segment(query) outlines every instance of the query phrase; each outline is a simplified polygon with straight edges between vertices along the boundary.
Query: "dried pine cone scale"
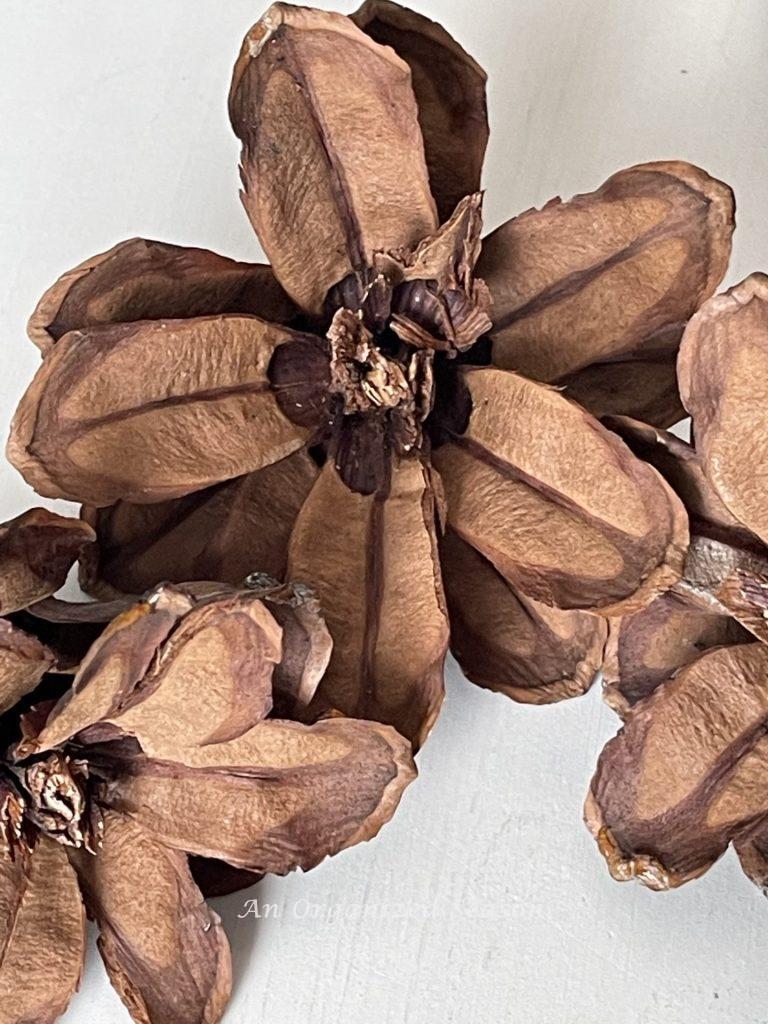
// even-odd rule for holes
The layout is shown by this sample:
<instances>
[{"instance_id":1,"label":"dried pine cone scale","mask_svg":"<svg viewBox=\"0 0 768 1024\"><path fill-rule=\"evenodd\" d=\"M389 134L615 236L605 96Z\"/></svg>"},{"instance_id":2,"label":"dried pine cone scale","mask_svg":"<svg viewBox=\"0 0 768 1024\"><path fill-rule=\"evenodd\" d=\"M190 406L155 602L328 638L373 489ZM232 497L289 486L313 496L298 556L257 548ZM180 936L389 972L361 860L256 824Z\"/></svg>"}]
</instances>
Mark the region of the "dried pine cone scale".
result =
<instances>
[{"instance_id":1,"label":"dried pine cone scale","mask_svg":"<svg viewBox=\"0 0 768 1024\"><path fill-rule=\"evenodd\" d=\"M751 635L764 642L768 641L765 612L768 577L768 551L760 533L760 504L754 500L742 512L743 495L753 491L763 463L761 452L751 447L760 443L760 431L742 430L751 446L733 449L728 459L707 457L707 424L712 410L737 410L738 415L753 417L761 410L760 375L750 371L750 389L729 368L764 349L767 327L765 278L754 274L733 289L704 303L687 327L679 361L686 402L693 417L696 448L665 431L620 416L605 419L635 452L659 471L679 495L690 517L691 537L682 576L671 591L634 615L624 617L613 627L605 669L611 699L619 708L644 697L682 666L694 660L705 648L747 641ZM708 349L725 341L728 346L716 352ZM731 436L720 432L721 442Z\"/></svg>"},{"instance_id":2,"label":"dried pine cone scale","mask_svg":"<svg viewBox=\"0 0 768 1024\"><path fill-rule=\"evenodd\" d=\"M47 636L39 615L29 614L63 585L70 569L86 546L94 542L94 533L86 523L60 516L42 509L32 509L0 526L0 714L10 709L38 685L46 674L56 668L61 659L54 637Z\"/></svg>"},{"instance_id":3,"label":"dried pine cone scale","mask_svg":"<svg viewBox=\"0 0 768 1024\"><path fill-rule=\"evenodd\" d=\"M605 659L606 695L625 725L602 752L585 814L613 876L665 890L702 875L732 842L750 879L768 885L768 649L768 565L764 436L768 282L759 274L713 299L729 258L735 210L730 188L685 162L654 162L619 171L594 192L522 213L483 238L480 180L488 133L484 71L439 25L388 0L368 0L350 17L276 3L247 35L233 74L229 110L241 146L242 201L270 264L244 264L204 250L133 238L71 270L42 297L28 327L44 359L15 416L8 456L41 494L84 501L84 525L36 511L0 528L0 734L13 742L0 763L0 902L8 907L3 979L20 996L18 1019L52 1020L64 1009L80 975L84 949L83 899L101 931L100 948L112 981L136 1020L218 1020L228 1000L231 972L226 937L200 892L302 867L377 833L415 773L412 757L439 713L448 645L473 681L523 702L546 703L584 693ZM81 609L51 599L78 554L85 589L110 601ZM43 900L54 935L37 984L28 985L30 951L39 947ZM694 419L695 449L665 431L688 411ZM62 697L52 672L76 675Z\"/></svg>"},{"instance_id":4,"label":"dried pine cone scale","mask_svg":"<svg viewBox=\"0 0 768 1024\"><path fill-rule=\"evenodd\" d=\"M496 364L552 384L572 380L583 400L589 390L578 388L579 374L590 366L622 363L667 360L669 376L674 379L674 358L687 320L716 289L727 269L734 223L734 200L730 188L689 163L670 161L638 165L616 173L594 193L577 196L565 204L555 199L540 210L531 210L497 229L485 241L478 271L487 281L494 297L493 353ZM618 401L628 402L635 379L626 372L626 389ZM593 410L601 414L623 411L610 406ZM669 423L679 420L680 403L670 409L677 414Z\"/></svg>"},{"instance_id":5,"label":"dried pine cone scale","mask_svg":"<svg viewBox=\"0 0 768 1024\"><path fill-rule=\"evenodd\" d=\"M41 298L28 322L28 335L44 353L69 331L95 325L159 319L187 318L198 315L258 313L268 320L287 322L298 313L267 265L240 263L205 250L134 238L118 244L108 251L87 260L61 277Z\"/></svg>"},{"instance_id":6,"label":"dried pine cone scale","mask_svg":"<svg viewBox=\"0 0 768 1024\"><path fill-rule=\"evenodd\" d=\"M523 700L552 700L584 691L606 631L585 614L613 615L640 609L678 578L687 541L686 515L670 488L568 396L593 412L643 415L667 425L681 414L673 369L682 325L717 286L729 254L734 211L730 190L695 167L675 162L642 165L617 173L596 192L515 217L481 242L480 174L487 137L484 72L441 27L387 0L369 0L353 18L276 3L248 34L233 74L229 113L242 145L243 202L271 266L238 264L204 251L132 240L70 272L45 295L30 323L33 337L48 352L16 416L9 456L40 492L84 500L100 541L83 568L85 585L95 593L140 592L160 579L220 578L234 583L255 567L308 582L320 598L336 645L318 698L345 713L389 722L419 745L439 711L451 614L455 652L476 680ZM514 642L497 621L472 611L481 597L462 592L457 544L439 544L444 525L476 554L475 569L503 590L530 635L529 655L510 662ZM536 658L554 639L557 652L540 671ZM471 664L477 648L496 652L489 665Z\"/></svg>"},{"instance_id":7,"label":"dried pine cone scale","mask_svg":"<svg viewBox=\"0 0 768 1024\"><path fill-rule=\"evenodd\" d=\"M603 662L608 632L608 619L587 612L559 609L528 598L496 569L493 564L449 528L440 541L441 565L451 625L451 646L467 677L479 685L504 694L521 703L545 704L580 695L588 690Z\"/></svg>"},{"instance_id":8,"label":"dried pine cone scale","mask_svg":"<svg viewBox=\"0 0 768 1024\"><path fill-rule=\"evenodd\" d=\"M683 501L689 516L691 537L681 580L647 607L612 623L604 668L607 698L619 712L646 696L681 667L696 659L704 650L721 645L747 642L753 635L762 640L768 639L764 618L742 595L743 585L759 592L761 580L768 579L768 552L758 537L732 516L708 480L700 456L693 447L672 434L626 418L613 417L606 420L640 458L645 459L661 473Z\"/></svg>"},{"instance_id":9,"label":"dried pine cone scale","mask_svg":"<svg viewBox=\"0 0 768 1024\"><path fill-rule=\"evenodd\" d=\"M246 884L263 873L311 867L329 854L371 837L389 819L414 772L409 744L387 726L334 718L308 726L274 716L305 717L330 656L331 639L307 588L281 586L262 573L249 580L246 591L211 583L158 588L137 604L127 598L91 605L68 604L51 596L62 585L73 562L94 537L89 525L35 508L0 527L0 675L0 901L4 908L0 983L12 996L7 1020L52 1022L64 1011L80 980L86 944L84 904L100 929L99 949L113 983L135 1020L219 1020L227 1004L231 985L230 950L218 917L205 904L192 872L211 890Z\"/></svg>"},{"instance_id":10,"label":"dried pine cone scale","mask_svg":"<svg viewBox=\"0 0 768 1024\"><path fill-rule=\"evenodd\" d=\"M765 423L765 382L768 357L768 276L755 272L739 284L704 304L687 327L678 363L681 395L695 426L696 445L707 477L719 498L731 514L764 543L768 543L768 518L764 499L767 469Z\"/></svg>"},{"instance_id":11,"label":"dried pine cone scale","mask_svg":"<svg viewBox=\"0 0 768 1024\"><path fill-rule=\"evenodd\" d=\"M20 716L37 694L41 699L59 694L62 688L47 674L57 666L57 654L27 629L27 609L59 589L82 548L93 541L93 532L87 525L40 509L33 509L0 526L0 666L0 856L0 903L3 907L2 962L0 966L0 984L8 997L7 1020L52 1021L62 1013L79 983L85 947L85 917L76 877L58 840L39 831L42 825L58 838L67 833L86 839L79 827L83 809L83 789L60 758L35 766L31 775L6 756L5 749L20 737ZM37 835L38 841L29 846L28 840ZM57 807L65 813L52 813Z\"/></svg>"},{"instance_id":12,"label":"dried pine cone scale","mask_svg":"<svg viewBox=\"0 0 768 1024\"><path fill-rule=\"evenodd\" d=\"M230 950L218 917L206 905L187 862L190 852L202 879L214 886L241 884L259 874L311 868L327 856L373 836L391 816L415 772L409 743L385 725L334 717L309 725L273 717L276 711L302 714L327 663L331 641L311 597L301 588L286 588L260 577L247 591L210 584L178 588L162 586L118 615L89 650L71 685L58 700L17 704L2 717L3 738L13 741L0 762L0 899L6 908L0 981L14 994L13 1020L54 1020L65 1008L79 981L85 949L84 902L100 930L99 948L113 984L136 1021L218 1021L228 1002L231 984ZM48 612L75 621L81 613L63 604ZM237 870L222 877L220 861Z\"/></svg>"},{"instance_id":13,"label":"dried pine cone scale","mask_svg":"<svg viewBox=\"0 0 768 1024\"><path fill-rule=\"evenodd\" d=\"M636 878L654 890L675 887L706 872L732 841L743 842L768 813L764 787L768 765L766 680L768 676L768 648L759 642L714 648L686 666L628 712L622 732L605 746L587 800L586 819L614 878L623 881Z\"/></svg>"},{"instance_id":14,"label":"dried pine cone scale","mask_svg":"<svg viewBox=\"0 0 768 1024\"><path fill-rule=\"evenodd\" d=\"M122 500L106 508L86 507L82 517L95 528L99 542L87 550L81 560L81 583L86 591L103 599L124 593L141 594L160 579L178 582L195 579L218 580L232 584L240 582L256 567L277 579L286 577L287 551L293 524L318 475L318 466L307 451L299 451L261 470L194 492L179 499L140 505Z\"/></svg>"},{"instance_id":15,"label":"dried pine cone scale","mask_svg":"<svg viewBox=\"0 0 768 1024\"><path fill-rule=\"evenodd\" d=\"M637 878L654 889L674 887L705 872L732 842L749 877L764 888L767 879L765 834L768 817L765 789L768 755L767 657L768 561L761 482L767 461L759 423L764 411L764 374L760 371L768 345L768 291L764 275L755 274L725 293L706 301L686 326L679 357L681 395L693 421L694 448L667 433L624 418L610 421L638 455L654 465L677 491L690 514L691 540L682 577L670 591L645 609L612 625L607 671L610 701L626 713L624 729L603 750L587 801L587 821L616 879Z\"/></svg>"}]
</instances>

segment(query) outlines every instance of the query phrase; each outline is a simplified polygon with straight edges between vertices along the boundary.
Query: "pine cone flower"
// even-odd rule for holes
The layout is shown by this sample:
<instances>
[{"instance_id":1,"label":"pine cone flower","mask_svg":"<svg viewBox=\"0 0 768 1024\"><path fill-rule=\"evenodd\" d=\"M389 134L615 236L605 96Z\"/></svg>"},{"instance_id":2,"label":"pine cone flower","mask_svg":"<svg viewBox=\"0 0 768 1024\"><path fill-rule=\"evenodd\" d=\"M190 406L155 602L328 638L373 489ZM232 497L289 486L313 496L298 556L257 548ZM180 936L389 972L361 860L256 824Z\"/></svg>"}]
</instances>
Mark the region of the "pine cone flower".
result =
<instances>
[{"instance_id":1,"label":"pine cone flower","mask_svg":"<svg viewBox=\"0 0 768 1024\"><path fill-rule=\"evenodd\" d=\"M612 626L606 672L610 702L625 715L624 729L603 750L590 790L585 816L615 879L636 878L655 890L675 887L705 872L733 842L747 874L763 887L768 883L768 530L764 497L768 480L768 432L765 385L768 362L768 278L757 273L725 293L706 301L686 327L678 360L681 396L693 422L694 448L668 433L627 419L610 421L638 454L658 469L681 496L690 515L691 541L682 577L667 594Z\"/></svg>"},{"instance_id":2,"label":"pine cone flower","mask_svg":"<svg viewBox=\"0 0 768 1024\"><path fill-rule=\"evenodd\" d=\"M22 716L10 709L0 724L15 740L0 761L0 898L2 902L0 985L8 998L4 1021L48 1024L63 1012L79 982L85 950L85 906L100 930L99 948L112 982L136 1023L216 1024L225 1010L232 984L229 947L218 916L208 908L188 864L188 853L224 861L242 871L284 873L296 868L309 869L330 854L372 837L394 812L402 792L414 775L410 744L387 725L334 717L309 726L272 717L278 703L303 704L327 662L328 635L298 590L238 591L228 588L187 590L163 585L111 622L84 658L72 685L57 702L39 704ZM282 629L270 607L285 621Z\"/></svg>"},{"instance_id":3,"label":"pine cone flower","mask_svg":"<svg viewBox=\"0 0 768 1024\"><path fill-rule=\"evenodd\" d=\"M318 594L334 639L333 655L317 699L348 714L388 722L419 745L438 713L443 693L443 662L449 642L470 678L522 701L547 702L585 691L601 662L607 617L642 608L679 578L688 537L684 510L666 483L590 414L625 414L668 426L682 415L673 366L683 326L725 273L734 221L731 191L699 169L680 162L645 164L617 173L595 192L524 213L481 240L480 173L488 134L483 71L439 25L385 0L369 0L352 18L276 3L248 34L233 75L229 114L242 146L243 203L272 266L237 263L208 252L134 238L70 271L44 295L29 328L46 356L16 415L8 455L39 493L84 501L100 542L83 571L90 592L141 592L161 579L241 579L253 566L308 583Z\"/></svg>"}]
</instances>

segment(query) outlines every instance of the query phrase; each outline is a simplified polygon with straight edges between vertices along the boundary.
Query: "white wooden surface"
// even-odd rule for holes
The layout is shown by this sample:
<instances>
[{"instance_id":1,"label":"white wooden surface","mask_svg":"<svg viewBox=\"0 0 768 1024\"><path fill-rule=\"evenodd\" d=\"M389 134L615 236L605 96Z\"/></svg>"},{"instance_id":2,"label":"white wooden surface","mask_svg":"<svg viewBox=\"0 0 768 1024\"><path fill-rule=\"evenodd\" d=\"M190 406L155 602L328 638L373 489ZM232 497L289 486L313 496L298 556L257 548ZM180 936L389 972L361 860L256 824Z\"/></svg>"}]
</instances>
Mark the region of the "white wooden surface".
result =
<instances>
[{"instance_id":1,"label":"white wooden surface","mask_svg":"<svg viewBox=\"0 0 768 1024\"><path fill-rule=\"evenodd\" d=\"M611 882L579 819L582 800L598 750L618 725L597 695L549 709L523 708L468 685L453 666L445 712L420 759L421 777L405 796L401 812L375 843L349 851L306 875L268 881L249 895L278 908L275 917L240 919L242 896L218 902L236 951L237 987L226 1021L280 1024L503 1024L593 1024L764 1024L768 1019L768 906L728 855L701 881L664 896ZM261 12L259 0L2 0L0 7L0 322L3 351L0 396L3 434L14 404L37 364L37 353L24 337L24 322L41 290L61 271L122 238L137 235L208 247L247 260L260 254L237 198L237 146L224 114L230 69L244 32ZM442 20L489 70L493 134L485 182L489 226L554 195L590 190L614 170L641 160L680 157L697 162L734 185L740 207L731 282L765 265L768 182L766 106L768 91L768 2L752 0L413 0L418 9ZM128 1021L92 950L82 988L65 1019L70 1024ZM16 514L34 499L7 465L0 470L0 515Z\"/></svg>"}]
</instances>

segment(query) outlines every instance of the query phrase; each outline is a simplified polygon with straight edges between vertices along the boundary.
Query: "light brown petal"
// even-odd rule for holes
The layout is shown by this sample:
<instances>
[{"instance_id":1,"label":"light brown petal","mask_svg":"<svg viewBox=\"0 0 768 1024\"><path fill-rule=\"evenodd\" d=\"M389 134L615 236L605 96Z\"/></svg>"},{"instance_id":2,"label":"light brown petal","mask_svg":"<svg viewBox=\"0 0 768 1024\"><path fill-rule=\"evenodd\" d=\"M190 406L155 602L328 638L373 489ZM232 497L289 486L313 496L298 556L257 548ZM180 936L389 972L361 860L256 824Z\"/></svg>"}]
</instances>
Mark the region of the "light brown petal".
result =
<instances>
[{"instance_id":1,"label":"light brown petal","mask_svg":"<svg viewBox=\"0 0 768 1024\"><path fill-rule=\"evenodd\" d=\"M184 763L138 757L127 761L105 797L112 806L131 815L170 846L198 855L214 857L253 871L283 874L298 867L307 870L329 855L373 837L395 811L404 787L416 776L409 744L388 726L335 717L310 726L269 719L231 742L191 748L183 753ZM156 756L179 751L157 745Z\"/></svg>"},{"instance_id":2,"label":"light brown petal","mask_svg":"<svg viewBox=\"0 0 768 1024\"><path fill-rule=\"evenodd\" d=\"M98 326L68 333L51 349L16 411L7 455L34 488L50 497L65 497L98 506L111 504L118 500L150 502L173 498L274 463L302 447L310 433L282 413L268 379L269 362L278 345L304 337L251 316L218 317Z\"/></svg>"},{"instance_id":3,"label":"light brown petal","mask_svg":"<svg viewBox=\"0 0 768 1024\"><path fill-rule=\"evenodd\" d=\"M191 598L169 587L161 589L148 600L134 606L116 618L93 645L82 662L72 687L59 701L48 717L41 733L36 736L31 735L18 753L21 758L44 749L62 744L82 730L102 720L131 695L147 673L159 646L168 636L182 616L193 606Z\"/></svg>"},{"instance_id":4,"label":"light brown petal","mask_svg":"<svg viewBox=\"0 0 768 1024\"><path fill-rule=\"evenodd\" d=\"M431 196L409 67L389 48L378 45L345 16L276 3L248 33L234 71L230 100L230 118L242 145L243 204L281 284L301 308L319 314L329 289L354 272L365 277L375 252L413 246L437 227L436 208Z\"/></svg>"},{"instance_id":5,"label":"light brown petal","mask_svg":"<svg viewBox=\"0 0 768 1024\"><path fill-rule=\"evenodd\" d=\"M289 578L307 583L318 597L335 645L330 664L318 690L318 700L351 716L388 722L419 746L426 737L438 713L443 695L443 664L449 638L436 546L435 505L431 482L421 461L414 457L394 463L389 490L366 495L348 490L331 461L327 463L296 522L290 545Z\"/></svg>"},{"instance_id":6,"label":"light brown petal","mask_svg":"<svg viewBox=\"0 0 768 1024\"><path fill-rule=\"evenodd\" d=\"M96 529L97 541L81 560L81 584L88 593L108 597L117 592L140 594L163 580L180 583L195 580L216 580L239 585L251 572L260 571L281 580L285 576L288 543L293 523L317 476L317 466L302 450L258 471L175 500L150 505L121 502L106 509L84 509L83 516Z\"/></svg>"},{"instance_id":7,"label":"light brown petal","mask_svg":"<svg viewBox=\"0 0 768 1024\"><path fill-rule=\"evenodd\" d=\"M168 758L175 747L203 746L225 741L243 734L272 710L272 673L282 654L282 631L263 603L253 593L238 593L201 603L186 615L156 654L152 667L133 699L103 717L124 732L135 736L146 753L151 754L160 745Z\"/></svg>"},{"instance_id":8,"label":"light brown petal","mask_svg":"<svg viewBox=\"0 0 768 1024\"><path fill-rule=\"evenodd\" d=\"M584 612L554 609L526 598L501 576L489 561L449 530L440 545L441 561L451 624L451 649L466 675L471 681L524 703L545 704L580 695L589 689L601 664L609 626L603 618Z\"/></svg>"},{"instance_id":9,"label":"light brown petal","mask_svg":"<svg viewBox=\"0 0 768 1024\"><path fill-rule=\"evenodd\" d=\"M768 276L754 273L740 284L707 302L686 328L678 362L681 394L686 408L693 418L696 444L708 482L734 517L768 543L768 515L765 499L768 473Z\"/></svg>"},{"instance_id":10,"label":"light brown petal","mask_svg":"<svg viewBox=\"0 0 768 1024\"><path fill-rule=\"evenodd\" d=\"M576 405L553 390L503 370L487 368L460 370L453 395L445 397L442 425L447 442L434 451L434 460L444 482L449 523L461 538L481 552L515 587L533 599L567 609L582 608L612 615L634 611L671 586L679 575L688 538L687 518L680 502L653 469L635 458L619 440Z\"/></svg>"},{"instance_id":11,"label":"light brown petal","mask_svg":"<svg viewBox=\"0 0 768 1024\"><path fill-rule=\"evenodd\" d=\"M4 713L14 706L22 697L33 691L45 674L54 665L55 659L53 652L35 638L4 619L0 619L0 714Z\"/></svg>"},{"instance_id":12,"label":"light brown petal","mask_svg":"<svg viewBox=\"0 0 768 1024\"><path fill-rule=\"evenodd\" d=\"M413 90L417 101L419 122L423 136L431 189L436 201L440 218L445 221L463 197L478 190L489 132L486 101L486 73L440 24L389 0L367 0L350 18L378 43L392 47L411 69Z\"/></svg>"},{"instance_id":13,"label":"light brown petal","mask_svg":"<svg viewBox=\"0 0 768 1024\"><path fill-rule=\"evenodd\" d=\"M264 573L252 573L245 580L238 599L250 607L254 597L262 602L282 632L282 653L277 642L263 652L269 654L265 667L271 674L272 717L312 722L318 718L318 710L312 707L312 701L330 659L333 643L318 601L311 589L300 583L281 584ZM239 589L217 583L186 583L181 590L198 600L229 598L229 608L237 605ZM272 622L265 626L265 633L277 640ZM253 647L257 637L249 637L247 642ZM257 606L251 608L256 619Z\"/></svg>"},{"instance_id":14,"label":"light brown petal","mask_svg":"<svg viewBox=\"0 0 768 1024\"><path fill-rule=\"evenodd\" d=\"M605 699L622 716L627 709L646 697L678 670L694 661L706 650L716 647L749 642L752 637L736 620L711 608L696 607L687 596L673 592L662 595L646 608L612 622L603 670Z\"/></svg>"},{"instance_id":15,"label":"light brown petal","mask_svg":"<svg viewBox=\"0 0 768 1024\"><path fill-rule=\"evenodd\" d=\"M71 567L84 547L93 541L94 533L88 525L79 520L66 518L38 508L26 512L14 519L0 525L0 614L8 615L52 594L63 585Z\"/></svg>"},{"instance_id":16,"label":"light brown petal","mask_svg":"<svg viewBox=\"0 0 768 1024\"><path fill-rule=\"evenodd\" d=\"M29 337L44 351L71 330L104 324L234 313L254 314L273 322L286 323L297 311L277 282L268 266L236 262L209 251L197 248L187 248L157 241L135 238L120 243L106 252L91 258L64 274L41 298L28 324Z\"/></svg>"},{"instance_id":17,"label":"light brown petal","mask_svg":"<svg viewBox=\"0 0 768 1024\"><path fill-rule=\"evenodd\" d=\"M220 741L241 734L271 711L271 671L281 655L281 629L255 594L237 593L203 601L193 608L191 599L167 586L119 617L93 646L76 677L73 688L54 708L35 744L30 739L28 752L58 745L91 726L117 726L123 733L135 736L148 754L159 744L184 747Z\"/></svg>"},{"instance_id":18,"label":"light brown petal","mask_svg":"<svg viewBox=\"0 0 768 1024\"><path fill-rule=\"evenodd\" d=\"M52 1024L63 1013L80 982L86 939L85 916L75 874L68 861L64 847L42 836L32 852L19 851L13 861L3 841L0 850L0 1021L4 1024Z\"/></svg>"},{"instance_id":19,"label":"light brown petal","mask_svg":"<svg viewBox=\"0 0 768 1024\"><path fill-rule=\"evenodd\" d=\"M675 352L655 359L637 359L593 364L559 379L556 383L566 396L576 401L597 418L610 415L630 416L658 427L670 427L686 416L678 391L675 356Z\"/></svg>"},{"instance_id":20,"label":"light brown petal","mask_svg":"<svg viewBox=\"0 0 768 1024\"><path fill-rule=\"evenodd\" d=\"M682 579L675 584L674 591L689 605L702 611L732 616L759 639L768 642L768 623L764 614L768 607L768 551L758 537L746 530L724 505L709 482L701 456L688 444L671 434L625 418L612 417L606 423L620 435L638 456L651 463L667 480L683 501L689 514L691 529L691 541L686 557Z\"/></svg>"},{"instance_id":21,"label":"light brown petal","mask_svg":"<svg viewBox=\"0 0 768 1024\"><path fill-rule=\"evenodd\" d=\"M768 791L764 785L768 768L768 647L757 643L713 649L688 666L629 711L623 731L603 749L587 804L587 821L616 880L636 878L655 890L674 887L705 872L733 840L743 838L768 812Z\"/></svg>"},{"instance_id":22,"label":"light brown petal","mask_svg":"<svg viewBox=\"0 0 768 1024\"><path fill-rule=\"evenodd\" d=\"M191 875L184 854L161 845L132 820L110 811L104 816L104 841L96 856L79 849L71 852L90 913L100 926L99 948L112 983L136 1024L215 1024L220 1020L230 997L232 974L229 946L218 915L208 908Z\"/></svg>"},{"instance_id":23,"label":"light brown petal","mask_svg":"<svg viewBox=\"0 0 768 1024\"><path fill-rule=\"evenodd\" d=\"M640 164L615 174L596 191L562 203L558 199L507 222L486 239L478 271L490 286L494 301L493 351L495 364L544 381L553 382L588 365L620 356L650 357L675 349L686 321L717 286L727 269L734 218L732 190L696 167L682 162Z\"/></svg>"}]
</instances>

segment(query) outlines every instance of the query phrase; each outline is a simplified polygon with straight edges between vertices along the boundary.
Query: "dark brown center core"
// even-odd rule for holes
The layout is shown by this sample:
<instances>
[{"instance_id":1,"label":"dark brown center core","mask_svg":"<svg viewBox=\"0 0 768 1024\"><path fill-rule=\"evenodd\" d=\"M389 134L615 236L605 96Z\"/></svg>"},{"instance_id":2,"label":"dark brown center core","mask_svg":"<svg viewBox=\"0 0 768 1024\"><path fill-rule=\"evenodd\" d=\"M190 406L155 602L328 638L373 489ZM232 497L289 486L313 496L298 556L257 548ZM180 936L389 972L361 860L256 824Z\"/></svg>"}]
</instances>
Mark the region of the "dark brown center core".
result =
<instances>
[{"instance_id":1,"label":"dark brown center core","mask_svg":"<svg viewBox=\"0 0 768 1024\"><path fill-rule=\"evenodd\" d=\"M433 385L432 354L397 343L390 346L390 351L366 326L361 315L342 307L335 315L327 335L331 351L329 393L336 398L335 417L356 417L358 422L361 415L373 415L387 423L386 436L394 450L402 454L421 446L423 424L431 409Z\"/></svg>"},{"instance_id":2,"label":"dark brown center core","mask_svg":"<svg viewBox=\"0 0 768 1024\"><path fill-rule=\"evenodd\" d=\"M413 280L393 286L383 274L371 272L370 281L351 275L330 291L321 329L325 336L296 334L276 348L269 367L269 380L283 413L295 423L310 429L310 447L315 446L322 459L332 458L344 482L355 492L367 494L384 491L389 485L392 457L421 451L443 436L434 411L458 363L474 361L472 353L480 333L491 324L484 312L472 304L476 298L461 290L440 290L436 282Z\"/></svg>"}]
</instances>

